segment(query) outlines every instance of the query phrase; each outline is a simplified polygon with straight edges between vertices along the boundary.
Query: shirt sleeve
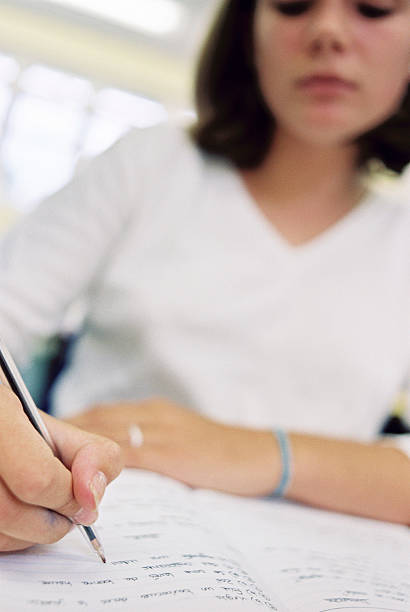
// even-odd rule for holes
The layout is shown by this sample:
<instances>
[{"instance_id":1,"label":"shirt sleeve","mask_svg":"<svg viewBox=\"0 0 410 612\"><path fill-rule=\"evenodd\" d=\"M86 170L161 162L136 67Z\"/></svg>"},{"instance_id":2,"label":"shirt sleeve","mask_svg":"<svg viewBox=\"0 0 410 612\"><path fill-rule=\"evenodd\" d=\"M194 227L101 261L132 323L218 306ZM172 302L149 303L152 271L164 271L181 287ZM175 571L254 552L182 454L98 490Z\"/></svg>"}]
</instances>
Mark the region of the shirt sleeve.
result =
<instances>
[{"instance_id":1,"label":"shirt sleeve","mask_svg":"<svg viewBox=\"0 0 410 612\"><path fill-rule=\"evenodd\" d=\"M144 182L144 168L150 162L147 153L147 138L151 144L150 130L134 130L108 151L88 164L74 180L59 192L40 204L33 213L26 216L5 236L0 245L0 335L19 364L24 365L38 343L57 332L68 307L85 293L109 256L111 250L120 237L126 226L130 215L138 214L138 206Z\"/></svg>"}]
</instances>

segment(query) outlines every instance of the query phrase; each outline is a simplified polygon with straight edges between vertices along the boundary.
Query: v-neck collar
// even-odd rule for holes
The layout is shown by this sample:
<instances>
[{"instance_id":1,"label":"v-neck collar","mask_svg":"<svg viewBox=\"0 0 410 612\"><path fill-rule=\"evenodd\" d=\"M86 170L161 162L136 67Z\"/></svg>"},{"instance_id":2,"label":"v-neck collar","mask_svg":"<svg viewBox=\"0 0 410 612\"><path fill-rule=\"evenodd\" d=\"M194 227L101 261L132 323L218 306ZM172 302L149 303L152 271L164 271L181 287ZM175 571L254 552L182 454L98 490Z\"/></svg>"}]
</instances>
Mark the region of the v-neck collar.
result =
<instances>
[{"instance_id":1,"label":"v-neck collar","mask_svg":"<svg viewBox=\"0 0 410 612\"><path fill-rule=\"evenodd\" d=\"M345 240L345 234L349 227L357 227L359 217L364 216L374 201L374 193L370 187L356 205L339 219L312 238L296 246L286 239L273 222L268 219L255 201L245 184L237 168L231 162L226 162L225 168L229 178L238 194L242 205L242 209L249 218L249 222L257 225L259 233L264 235L270 242L274 242L281 251L291 257L297 257L323 249L329 243L333 243L341 239Z\"/></svg>"}]
</instances>

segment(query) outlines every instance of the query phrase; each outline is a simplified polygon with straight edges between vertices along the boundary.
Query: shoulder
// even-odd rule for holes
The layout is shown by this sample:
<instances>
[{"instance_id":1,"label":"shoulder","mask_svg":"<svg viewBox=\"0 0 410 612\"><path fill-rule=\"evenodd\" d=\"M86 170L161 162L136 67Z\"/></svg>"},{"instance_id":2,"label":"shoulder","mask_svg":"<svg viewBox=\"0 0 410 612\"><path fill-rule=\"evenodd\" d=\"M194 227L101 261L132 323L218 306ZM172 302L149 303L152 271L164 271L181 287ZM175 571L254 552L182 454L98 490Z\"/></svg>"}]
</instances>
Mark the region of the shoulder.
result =
<instances>
[{"instance_id":1,"label":"shoulder","mask_svg":"<svg viewBox=\"0 0 410 612\"><path fill-rule=\"evenodd\" d=\"M169 215L174 215L176 219L180 219L195 207L200 199L206 197L210 184L216 182L219 170L225 167L222 161L206 154L195 144L187 129L172 123L167 123L148 128L131 130L116 144L108 154L110 159L120 158L119 164L115 162L107 165L107 174L114 178L117 184L121 181L121 193L128 210L141 228L145 222L161 221L159 217L164 217L164 210Z\"/></svg>"},{"instance_id":2,"label":"shoulder","mask_svg":"<svg viewBox=\"0 0 410 612\"><path fill-rule=\"evenodd\" d=\"M178 180L180 184L194 182L198 172L194 170L204 164L204 158L185 129L171 123L164 123L152 127L131 129L104 152L83 164L80 168L66 193L69 198L81 199L83 207L87 205L103 207L125 220L139 211L146 201L154 199L156 193L160 199L159 190Z\"/></svg>"},{"instance_id":3,"label":"shoulder","mask_svg":"<svg viewBox=\"0 0 410 612\"><path fill-rule=\"evenodd\" d=\"M137 163L146 167L164 160L168 159L176 161L189 158L203 159L205 157L189 136L188 131L179 126L170 122L164 123L147 128L136 128L132 129L125 135L113 146L109 152L110 156L120 156L130 164L134 166Z\"/></svg>"},{"instance_id":4,"label":"shoulder","mask_svg":"<svg viewBox=\"0 0 410 612\"><path fill-rule=\"evenodd\" d=\"M194 200L197 194L191 192L200 189L214 180L216 175L226 166L224 160L203 152L196 144L191 137L188 130L172 123L166 123L143 129L134 129L127 133L114 147L110 155L121 156L120 171L124 178L123 184L130 186L133 196L147 196L150 201L154 199L159 200L163 199L165 189L167 201L175 192L179 198L182 192L190 192Z\"/></svg>"},{"instance_id":5,"label":"shoulder","mask_svg":"<svg viewBox=\"0 0 410 612\"><path fill-rule=\"evenodd\" d=\"M372 228L373 238L373 252L376 257L384 259L385 265L389 267L390 271L389 277L393 283L395 278L400 283L402 290L407 292L408 299L410 299L410 191L409 187L402 189L398 184L397 188L387 189L377 189L373 192L371 203L375 205L370 207L373 211L373 224Z\"/></svg>"}]
</instances>

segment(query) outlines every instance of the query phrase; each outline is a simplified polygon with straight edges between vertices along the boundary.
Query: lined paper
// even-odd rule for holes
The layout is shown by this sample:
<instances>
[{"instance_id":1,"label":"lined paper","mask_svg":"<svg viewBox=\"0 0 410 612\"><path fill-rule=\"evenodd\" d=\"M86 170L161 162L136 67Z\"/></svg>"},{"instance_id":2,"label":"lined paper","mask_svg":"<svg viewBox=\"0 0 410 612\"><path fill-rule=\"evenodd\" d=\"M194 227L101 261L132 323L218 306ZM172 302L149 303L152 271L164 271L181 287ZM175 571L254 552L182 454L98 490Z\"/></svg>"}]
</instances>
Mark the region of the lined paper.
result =
<instances>
[{"instance_id":1,"label":"lined paper","mask_svg":"<svg viewBox=\"0 0 410 612\"><path fill-rule=\"evenodd\" d=\"M107 565L102 564L75 529L55 545L40 546L14 554L0 554L0 612L49 610L56 611L102 610L192 612L250 612L272 610L279 612L328 612L332 610L359 610L393 612L410 612L410 531L405 527L308 508L280 500L249 500L209 491L197 491L158 475L126 469L108 489L97 527L107 555Z\"/></svg>"},{"instance_id":2,"label":"lined paper","mask_svg":"<svg viewBox=\"0 0 410 612\"><path fill-rule=\"evenodd\" d=\"M187 487L155 475L128 471L123 473L119 479L110 486L101 510L102 519L98 524L98 529L107 557L107 565L102 564L75 530L57 544L49 546L37 546L29 551L0 556L0 591L2 595L1 612L48 610L131 610L166 610L178 612L184 609L191 610L281 610L261 587L244 559L219 533L211 528L212 520L199 510L196 498Z\"/></svg>"},{"instance_id":3,"label":"lined paper","mask_svg":"<svg viewBox=\"0 0 410 612\"><path fill-rule=\"evenodd\" d=\"M204 504L218 508L220 521L229 520L231 539L239 541L241 550L246 552L248 561L257 567L261 580L282 599L293 612L326 612L332 610L366 610L392 612L410 612L410 531L406 527L299 506L285 501L261 503L243 500L239 510L232 498L217 496L218 505L212 499L213 493L202 493Z\"/></svg>"}]
</instances>

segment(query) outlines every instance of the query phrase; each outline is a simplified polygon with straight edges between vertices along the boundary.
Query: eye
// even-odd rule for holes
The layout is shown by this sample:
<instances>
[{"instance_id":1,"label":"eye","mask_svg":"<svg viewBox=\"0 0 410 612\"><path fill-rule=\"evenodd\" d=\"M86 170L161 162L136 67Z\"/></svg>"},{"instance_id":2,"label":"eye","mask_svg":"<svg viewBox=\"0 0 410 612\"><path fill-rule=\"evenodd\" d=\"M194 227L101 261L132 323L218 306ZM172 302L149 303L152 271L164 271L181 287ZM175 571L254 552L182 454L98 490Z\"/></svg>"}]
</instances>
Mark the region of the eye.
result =
<instances>
[{"instance_id":1,"label":"eye","mask_svg":"<svg viewBox=\"0 0 410 612\"><path fill-rule=\"evenodd\" d=\"M360 3L356 6L358 11L363 17L374 19L386 17L393 13L393 9L380 7L372 4L364 3Z\"/></svg>"},{"instance_id":2,"label":"eye","mask_svg":"<svg viewBox=\"0 0 410 612\"><path fill-rule=\"evenodd\" d=\"M275 2L274 7L278 12L286 16L297 16L302 14L308 10L311 5L311 1L301 0L296 0L289 2Z\"/></svg>"}]
</instances>

